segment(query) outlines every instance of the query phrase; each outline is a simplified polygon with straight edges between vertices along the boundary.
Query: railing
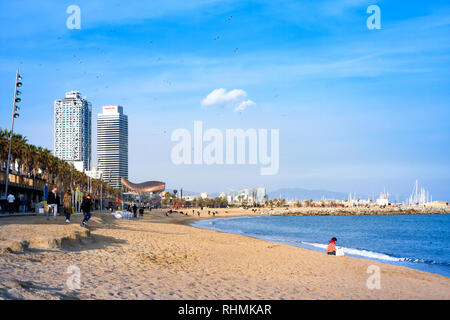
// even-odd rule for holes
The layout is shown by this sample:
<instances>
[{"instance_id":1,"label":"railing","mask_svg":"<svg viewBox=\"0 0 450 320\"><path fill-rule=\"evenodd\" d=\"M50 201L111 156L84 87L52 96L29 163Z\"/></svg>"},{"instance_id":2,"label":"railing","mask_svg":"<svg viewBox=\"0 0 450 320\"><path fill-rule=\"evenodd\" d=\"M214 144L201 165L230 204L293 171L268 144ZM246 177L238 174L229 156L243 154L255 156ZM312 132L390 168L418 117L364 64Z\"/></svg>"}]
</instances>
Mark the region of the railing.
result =
<instances>
[{"instance_id":1,"label":"railing","mask_svg":"<svg viewBox=\"0 0 450 320\"><path fill-rule=\"evenodd\" d=\"M30 188L38 190L43 190L46 181L34 179L29 177L18 175L11 173L9 173L9 184L12 186L19 187ZM4 172L0 172L0 183L4 185L5 183L6 173Z\"/></svg>"}]
</instances>

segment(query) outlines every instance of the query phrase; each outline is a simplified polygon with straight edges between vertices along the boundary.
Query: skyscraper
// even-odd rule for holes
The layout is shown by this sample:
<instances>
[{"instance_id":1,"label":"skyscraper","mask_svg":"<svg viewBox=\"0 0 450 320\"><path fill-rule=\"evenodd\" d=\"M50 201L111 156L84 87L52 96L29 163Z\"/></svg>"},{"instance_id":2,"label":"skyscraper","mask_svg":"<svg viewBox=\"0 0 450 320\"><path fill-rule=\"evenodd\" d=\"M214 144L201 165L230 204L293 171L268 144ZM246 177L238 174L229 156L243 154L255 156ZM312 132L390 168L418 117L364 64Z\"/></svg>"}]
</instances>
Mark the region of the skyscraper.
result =
<instances>
[{"instance_id":1,"label":"skyscraper","mask_svg":"<svg viewBox=\"0 0 450 320\"><path fill-rule=\"evenodd\" d=\"M90 170L91 160L91 142L92 130L91 126L92 110L91 104L86 99L86 97L81 97L80 92L76 91L66 92L65 98L60 100L56 100L54 104L54 155L61 159L74 164L75 168L81 172L83 169Z\"/></svg>"},{"instance_id":2,"label":"skyscraper","mask_svg":"<svg viewBox=\"0 0 450 320\"><path fill-rule=\"evenodd\" d=\"M98 115L97 128L97 140L98 170L103 172L103 180L107 182L112 186L117 188L121 187L121 177L128 179L128 120L127 116L123 114L123 107L116 105L102 107L104 112Z\"/></svg>"}]
</instances>

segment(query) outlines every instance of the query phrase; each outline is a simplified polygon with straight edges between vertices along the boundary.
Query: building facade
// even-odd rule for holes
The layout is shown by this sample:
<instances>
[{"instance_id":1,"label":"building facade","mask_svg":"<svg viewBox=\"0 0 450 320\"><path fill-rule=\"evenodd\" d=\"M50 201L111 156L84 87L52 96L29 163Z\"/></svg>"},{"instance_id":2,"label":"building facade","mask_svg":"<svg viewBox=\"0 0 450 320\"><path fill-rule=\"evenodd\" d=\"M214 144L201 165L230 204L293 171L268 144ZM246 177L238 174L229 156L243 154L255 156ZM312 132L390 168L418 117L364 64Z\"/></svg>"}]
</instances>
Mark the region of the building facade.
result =
<instances>
[{"instance_id":1,"label":"building facade","mask_svg":"<svg viewBox=\"0 0 450 320\"><path fill-rule=\"evenodd\" d=\"M128 118L123 112L123 107L116 105L102 107L104 112L98 115L97 124L97 169L103 173L103 180L107 182L112 186L116 188L122 187L121 178L128 179Z\"/></svg>"},{"instance_id":2,"label":"building facade","mask_svg":"<svg viewBox=\"0 0 450 320\"><path fill-rule=\"evenodd\" d=\"M99 180L103 179L103 172L96 169L97 168L91 168L93 169L89 171L85 171L85 174L91 178L94 179L99 179Z\"/></svg>"},{"instance_id":3,"label":"building facade","mask_svg":"<svg viewBox=\"0 0 450 320\"><path fill-rule=\"evenodd\" d=\"M258 203L264 203L266 200L266 189L263 187L258 187L256 190L256 199Z\"/></svg>"},{"instance_id":4,"label":"building facade","mask_svg":"<svg viewBox=\"0 0 450 320\"><path fill-rule=\"evenodd\" d=\"M81 97L80 92L76 91L66 92L65 98L60 100L56 100L54 104L54 147L53 151L55 156L61 159L73 164L77 170L81 171L86 170L90 170L91 160L92 132L92 109L91 105L86 99L86 97Z\"/></svg>"}]
</instances>

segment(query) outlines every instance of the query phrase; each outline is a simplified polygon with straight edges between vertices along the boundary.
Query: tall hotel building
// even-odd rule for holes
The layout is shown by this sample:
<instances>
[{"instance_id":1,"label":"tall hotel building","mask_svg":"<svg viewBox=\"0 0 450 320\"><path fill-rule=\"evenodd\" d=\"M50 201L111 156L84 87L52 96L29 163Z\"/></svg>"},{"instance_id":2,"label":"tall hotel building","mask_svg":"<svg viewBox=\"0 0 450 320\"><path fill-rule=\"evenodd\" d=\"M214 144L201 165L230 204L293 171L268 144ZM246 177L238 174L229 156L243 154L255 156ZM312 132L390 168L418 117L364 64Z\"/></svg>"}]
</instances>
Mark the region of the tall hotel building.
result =
<instances>
[{"instance_id":1,"label":"tall hotel building","mask_svg":"<svg viewBox=\"0 0 450 320\"><path fill-rule=\"evenodd\" d=\"M99 171L103 172L103 180L107 182L112 186L117 188L121 188L121 177L128 179L128 118L123 112L123 107L116 105L103 107L103 113L98 114L97 131L97 155L98 161L97 165Z\"/></svg>"},{"instance_id":2,"label":"tall hotel building","mask_svg":"<svg viewBox=\"0 0 450 320\"><path fill-rule=\"evenodd\" d=\"M65 98L54 102L54 155L59 158L73 164L77 170L81 171L86 170L90 170L91 161L92 119L92 109L91 104L87 101L85 97L81 97L80 92L76 91L66 92Z\"/></svg>"}]
</instances>

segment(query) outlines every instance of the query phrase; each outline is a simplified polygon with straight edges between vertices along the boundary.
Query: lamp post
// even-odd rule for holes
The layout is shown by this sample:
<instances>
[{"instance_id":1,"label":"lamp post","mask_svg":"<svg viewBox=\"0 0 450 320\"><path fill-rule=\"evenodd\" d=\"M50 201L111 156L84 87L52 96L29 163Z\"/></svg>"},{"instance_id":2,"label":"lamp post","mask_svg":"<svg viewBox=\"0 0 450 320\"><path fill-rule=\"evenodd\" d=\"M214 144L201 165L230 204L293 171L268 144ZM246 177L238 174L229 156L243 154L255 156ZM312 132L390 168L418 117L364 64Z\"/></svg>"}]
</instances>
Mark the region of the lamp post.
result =
<instances>
[{"instance_id":1,"label":"lamp post","mask_svg":"<svg viewBox=\"0 0 450 320\"><path fill-rule=\"evenodd\" d=\"M103 178L103 173L100 173L100 211L104 210L103 209L103 199L102 194Z\"/></svg>"},{"instance_id":2,"label":"lamp post","mask_svg":"<svg viewBox=\"0 0 450 320\"><path fill-rule=\"evenodd\" d=\"M20 108L15 104L20 102L21 98L17 97L22 94L21 93L17 88L22 86L22 78L19 74L19 70L17 68L16 77L14 95L13 105L12 110L11 127L9 141L9 145L7 163L6 173L5 186L5 197L8 197L9 172L10 170L11 153L12 143L13 131L14 123L14 119L19 117L19 113L16 112L20 109Z\"/></svg>"}]
</instances>

